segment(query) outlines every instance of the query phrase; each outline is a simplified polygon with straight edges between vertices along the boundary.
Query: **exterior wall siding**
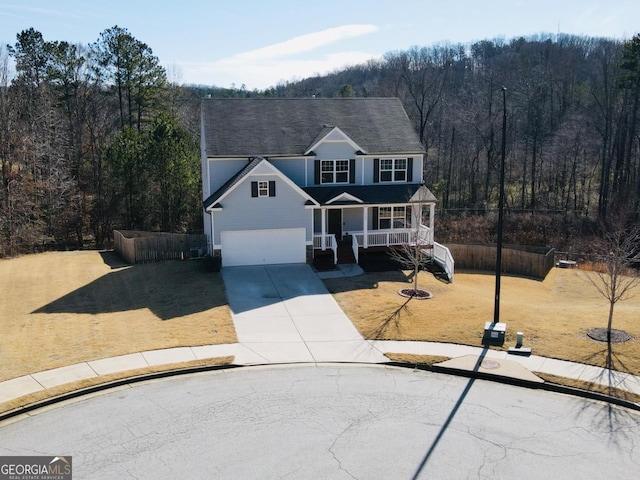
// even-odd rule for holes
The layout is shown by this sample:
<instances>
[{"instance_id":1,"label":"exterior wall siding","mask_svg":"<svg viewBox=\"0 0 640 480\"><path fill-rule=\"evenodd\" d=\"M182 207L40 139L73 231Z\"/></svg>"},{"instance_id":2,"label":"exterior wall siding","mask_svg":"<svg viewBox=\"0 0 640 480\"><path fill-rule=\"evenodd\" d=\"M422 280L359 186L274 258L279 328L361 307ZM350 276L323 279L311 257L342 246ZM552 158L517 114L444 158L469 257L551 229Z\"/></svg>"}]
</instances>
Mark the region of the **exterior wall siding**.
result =
<instances>
[{"instance_id":1,"label":"exterior wall siding","mask_svg":"<svg viewBox=\"0 0 640 480\"><path fill-rule=\"evenodd\" d=\"M267 175L261 176L247 176L229 195L221 201L222 211L214 212L214 226L215 234L214 243L220 245L220 232L224 230L251 230L304 227L306 231L306 241L312 241L311 222L310 212L305 208L306 200L279 178ZM251 181L268 181L276 179L276 197L251 197Z\"/></svg>"},{"instance_id":2,"label":"exterior wall siding","mask_svg":"<svg viewBox=\"0 0 640 480\"><path fill-rule=\"evenodd\" d=\"M359 231L363 230L363 208L345 208L342 210L343 230L345 234L350 231Z\"/></svg>"},{"instance_id":3,"label":"exterior wall siding","mask_svg":"<svg viewBox=\"0 0 640 480\"><path fill-rule=\"evenodd\" d=\"M208 160L209 188L211 194L215 192L221 187L232 177L245 167L250 160L246 158L244 159L224 159Z\"/></svg>"},{"instance_id":4,"label":"exterior wall siding","mask_svg":"<svg viewBox=\"0 0 640 480\"><path fill-rule=\"evenodd\" d=\"M269 158L269 162L273 165L296 184L300 186L305 186L305 158L291 159L285 159Z\"/></svg>"},{"instance_id":5,"label":"exterior wall siding","mask_svg":"<svg viewBox=\"0 0 640 480\"><path fill-rule=\"evenodd\" d=\"M363 221L363 207L342 208L343 216L343 232L358 231L364 230ZM315 209L313 213L314 223L314 232L317 234L321 233L321 209ZM373 230L373 208L371 205L368 209L366 221L367 226L367 230Z\"/></svg>"}]
</instances>

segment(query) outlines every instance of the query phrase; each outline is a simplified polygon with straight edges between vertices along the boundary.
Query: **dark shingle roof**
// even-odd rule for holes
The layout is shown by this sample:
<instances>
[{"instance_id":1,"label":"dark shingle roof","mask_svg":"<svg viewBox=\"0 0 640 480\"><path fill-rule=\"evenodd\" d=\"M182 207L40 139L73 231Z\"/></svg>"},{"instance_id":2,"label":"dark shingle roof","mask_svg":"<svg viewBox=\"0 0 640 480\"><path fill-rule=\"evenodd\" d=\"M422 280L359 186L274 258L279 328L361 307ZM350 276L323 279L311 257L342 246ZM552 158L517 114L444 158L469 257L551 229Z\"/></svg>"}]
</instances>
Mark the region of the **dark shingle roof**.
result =
<instances>
[{"instance_id":1,"label":"dark shingle roof","mask_svg":"<svg viewBox=\"0 0 640 480\"><path fill-rule=\"evenodd\" d=\"M302 155L327 127L338 127L369 154L414 153L423 153L424 149L399 99L395 98L315 98L293 99L246 98L242 99L202 99L202 117L207 156L258 156Z\"/></svg>"},{"instance_id":2,"label":"dark shingle roof","mask_svg":"<svg viewBox=\"0 0 640 480\"><path fill-rule=\"evenodd\" d=\"M346 193L361 200L365 204L380 204L409 203L410 199L421 187L425 190L421 197L423 202L437 202L436 198L427 188L420 184L377 184L375 185L366 185L362 186L358 185L305 187L303 190L322 205L335 198L341 194ZM338 205L342 203L355 203L353 202L335 202L334 205Z\"/></svg>"}]
</instances>

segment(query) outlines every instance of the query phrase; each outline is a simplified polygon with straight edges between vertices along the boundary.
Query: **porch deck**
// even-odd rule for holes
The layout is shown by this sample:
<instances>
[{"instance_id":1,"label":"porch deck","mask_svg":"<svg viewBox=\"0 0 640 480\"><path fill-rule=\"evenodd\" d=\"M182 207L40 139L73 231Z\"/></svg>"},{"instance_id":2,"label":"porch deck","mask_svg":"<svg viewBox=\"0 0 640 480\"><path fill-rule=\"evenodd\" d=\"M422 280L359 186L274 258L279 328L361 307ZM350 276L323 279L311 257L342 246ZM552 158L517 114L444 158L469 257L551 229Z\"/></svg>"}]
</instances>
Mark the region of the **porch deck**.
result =
<instances>
[{"instance_id":1,"label":"porch deck","mask_svg":"<svg viewBox=\"0 0 640 480\"><path fill-rule=\"evenodd\" d=\"M340 256L340 260L349 257L351 262L355 259L355 263L359 263L359 253L364 252L382 251L409 244L410 245L421 244L432 258L442 269L447 280L452 282L454 273L454 260L448 248L434 241L431 229L421 224L418 232L414 229L400 229L378 230L365 232L361 231L352 231L345 235L343 240L337 241L335 234L315 234L313 238L314 257L329 257L320 261L322 265L328 265L332 259L334 265L339 263L339 249L343 251ZM344 255L344 250L351 247L352 255Z\"/></svg>"}]
</instances>

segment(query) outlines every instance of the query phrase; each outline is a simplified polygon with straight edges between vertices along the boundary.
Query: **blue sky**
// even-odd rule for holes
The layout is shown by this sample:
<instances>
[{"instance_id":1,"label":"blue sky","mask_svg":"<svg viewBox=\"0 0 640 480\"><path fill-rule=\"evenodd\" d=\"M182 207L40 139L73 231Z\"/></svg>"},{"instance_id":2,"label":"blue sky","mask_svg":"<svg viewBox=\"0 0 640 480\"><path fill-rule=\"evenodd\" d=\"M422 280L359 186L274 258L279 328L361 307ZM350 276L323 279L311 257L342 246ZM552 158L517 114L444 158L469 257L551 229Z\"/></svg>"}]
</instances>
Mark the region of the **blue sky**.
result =
<instances>
[{"instance_id":1,"label":"blue sky","mask_svg":"<svg viewBox=\"0 0 640 480\"><path fill-rule=\"evenodd\" d=\"M160 0L0 0L0 45L14 44L17 32L32 27L41 32L46 40L64 40L85 45L96 41L101 32L115 25L128 29L133 36L149 45L174 81L228 87L234 85L262 89L280 82L300 79L379 57L390 51L405 50L415 45L426 46L444 42L464 43L501 37L506 39L543 33L563 33L627 39L640 31L640 1L636 0L328 0L183 0L179 2Z\"/></svg>"}]
</instances>

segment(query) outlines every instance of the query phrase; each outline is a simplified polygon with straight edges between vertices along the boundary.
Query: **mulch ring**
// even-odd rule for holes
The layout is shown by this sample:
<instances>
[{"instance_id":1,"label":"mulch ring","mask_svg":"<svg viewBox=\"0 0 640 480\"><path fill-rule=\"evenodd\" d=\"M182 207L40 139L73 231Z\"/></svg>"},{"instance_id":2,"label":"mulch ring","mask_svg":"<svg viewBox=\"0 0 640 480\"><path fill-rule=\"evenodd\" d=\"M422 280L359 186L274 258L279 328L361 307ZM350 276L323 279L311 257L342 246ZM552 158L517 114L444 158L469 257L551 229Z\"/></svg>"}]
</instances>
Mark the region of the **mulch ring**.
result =
<instances>
[{"instance_id":1,"label":"mulch ring","mask_svg":"<svg viewBox=\"0 0 640 480\"><path fill-rule=\"evenodd\" d=\"M592 328L587 331L587 336L592 339L601 342L607 342L607 328ZM628 341L633 338L631 335L624 331L615 329L611 329L611 343L620 343Z\"/></svg>"},{"instance_id":2,"label":"mulch ring","mask_svg":"<svg viewBox=\"0 0 640 480\"><path fill-rule=\"evenodd\" d=\"M420 289L416 290L412 288L406 288L399 290L399 294L404 297L417 299L418 300L422 300L431 299L433 296L431 292L424 290Z\"/></svg>"}]
</instances>

